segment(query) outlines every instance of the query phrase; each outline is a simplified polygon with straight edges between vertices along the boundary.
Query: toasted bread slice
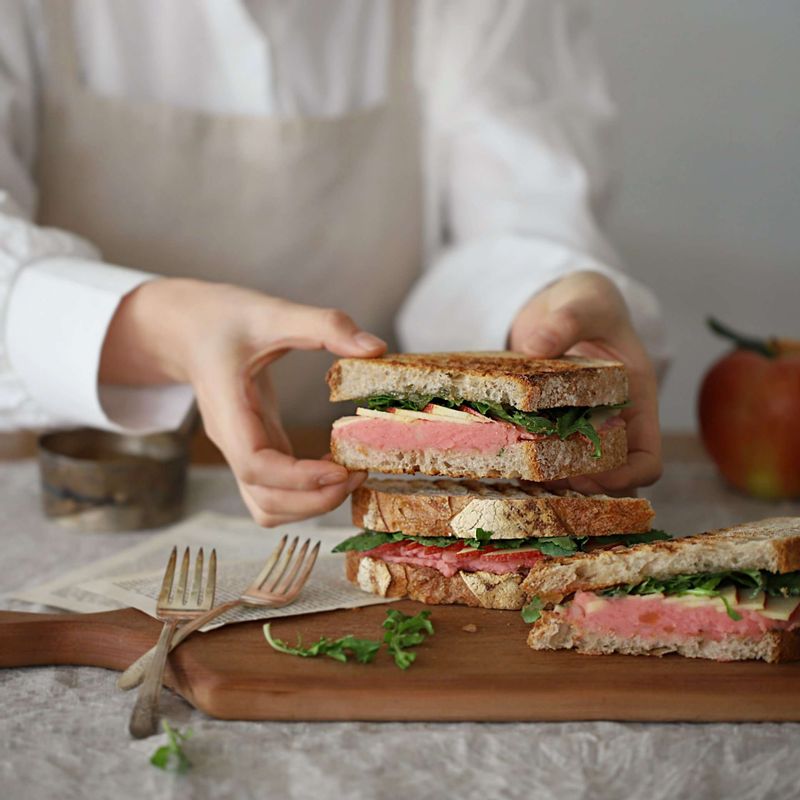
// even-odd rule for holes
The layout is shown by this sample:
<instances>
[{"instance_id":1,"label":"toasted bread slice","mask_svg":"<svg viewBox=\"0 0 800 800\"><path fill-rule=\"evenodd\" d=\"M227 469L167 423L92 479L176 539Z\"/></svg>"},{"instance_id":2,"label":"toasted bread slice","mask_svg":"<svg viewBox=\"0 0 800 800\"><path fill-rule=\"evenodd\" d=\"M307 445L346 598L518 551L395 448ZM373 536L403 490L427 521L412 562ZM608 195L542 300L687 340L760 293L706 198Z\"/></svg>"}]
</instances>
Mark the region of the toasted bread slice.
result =
<instances>
[{"instance_id":1,"label":"toasted bread slice","mask_svg":"<svg viewBox=\"0 0 800 800\"><path fill-rule=\"evenodd\" d=\"M499 403L524 411L571 406L611 405L625 402L628 397L628 381L624 365L618 362L569 356L558 359L534 359L505 351L467 353L391 354L372 359L345 358L334 363L327 375L331 401L355 400L381 394L404 396L411 394L428 395L479 402Z\"/></svg>"},{"instance_id":2,"label":"toasted bread slice","mask_svg":"<svg viewBox=\"0 0 800 800\"><path fill-rule=\"evenodd\" d=\"M429 567L388 562L355 552L347 552L346 557L346 575L348 580L363 590L387 598L407 598L428 604L455 604L503 610L520 610L526 601L520 587L522 576L516 573L498 575L487 572L461 572L451 577L447 577L437 570Z\"/></svg>"},{"instance_id":3,"label":"toasted bread slice","mask_svg":"<svg viewBox=\"0 0 800 800\"><path fill-rule=\"evenodd\" d=\"M800 517L778 517L742 524L689 537L633 546L629 548L580 553L570 557L550 559L537 570L532 570L523 581L522 587L528 597L538 597L547 602L558 602L578 591L595 591L618 585L637 583L649 577L663 579L685 574L710 573L737 570L765 570L776 574L800 570Z\"/></svg>"},{"instance_id":4,"label":"toasted bread slice","mask_svg":"<svg viewBox=\"0 0 800 800\"><path fill-rule=\"evenodd\" d=\"M624 425L599 431L603 455L597 459L593 458L593 446L584 436L576 435L564 440L551 436L531 441L521 441L507 446L498 453L428 449L410 450L392 449L382 450L354 441L340 440L334 435L331 440L331 451L334 461L352 470L370 470L389 474L414 473L462 478L515 478L539 482L607 471L625 464L627 459L627 440Z\"/></svg>"},{"instance_id":5,"label":"toasted bread slice","mask_svg":"<svg viewBox=\"0 0 800 800\"><path fill-rule=\"evenodd\" d=\"M538 485L500 484L491 485L469 480L460 482L449 480L384 480L370 479L352 494L352 521L358 527L383 532L399 531L412 536L450 536L472 539L477 528L492 532L495 539L516 539L533 537L600 536L621 533L639 533L649 531L655 513L648 500L637 498L614 498L603 495L586 496L569 490L552 493Z\"/></svg>"},{"instance_id":6,"label":"toasted bread slice","mask_svg":"<svg viewBox=\"0 0 800 800\"><path fill-rule=\"evenodd\" d=\"M680 642L654 639L642 636L628 636L622 637L610 632L586 631L566 620L560 610L544 611L538 621L531 627L527 641L529 646L536 650L572 649L580 653L592 655L618 654L660 656L675 652L686 657L712 659L722 661L748 660L752 659L776 662L800 660L800 630L769 631L756 638L729 636L718 639L688 637Z\"/></svg>"}]
</instances>

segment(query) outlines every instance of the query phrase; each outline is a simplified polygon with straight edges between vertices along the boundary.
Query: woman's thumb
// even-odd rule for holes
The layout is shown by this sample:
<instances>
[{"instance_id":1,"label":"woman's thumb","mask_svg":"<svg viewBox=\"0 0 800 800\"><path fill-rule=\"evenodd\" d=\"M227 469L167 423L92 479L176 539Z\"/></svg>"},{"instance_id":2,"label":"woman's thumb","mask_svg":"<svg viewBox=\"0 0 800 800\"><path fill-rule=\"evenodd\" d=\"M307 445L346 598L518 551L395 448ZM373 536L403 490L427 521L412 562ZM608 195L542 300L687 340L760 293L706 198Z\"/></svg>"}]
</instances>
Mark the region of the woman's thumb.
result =
<instances>
[{"instance_id":1,"label":"woman's thumb","mask_svg":"<svg viewBox=\"0 0 800 800\"><path fill-rule=\"evenodd\" d=\"M560 356L580 341L589 338L585 321L573 308L564 307L544 313L537 318L529 320L524 329L517 333L518 349L529 355L544 358L551 358Z\"/></svg>"}]
</instances>

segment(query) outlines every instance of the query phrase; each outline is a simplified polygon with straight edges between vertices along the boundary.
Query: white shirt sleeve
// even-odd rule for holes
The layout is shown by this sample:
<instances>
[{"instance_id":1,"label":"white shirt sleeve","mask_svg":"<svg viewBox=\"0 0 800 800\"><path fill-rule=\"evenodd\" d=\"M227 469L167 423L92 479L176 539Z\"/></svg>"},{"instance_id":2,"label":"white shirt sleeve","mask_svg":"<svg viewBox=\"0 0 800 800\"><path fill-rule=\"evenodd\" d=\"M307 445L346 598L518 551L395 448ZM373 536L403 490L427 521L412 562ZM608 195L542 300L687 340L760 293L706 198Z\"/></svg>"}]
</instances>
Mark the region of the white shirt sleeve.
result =
<instances>
[{"instance_id":1,"label":"white shirt sleeve","mask_svg":"<svg viewBox=\"0 0 800 800\"><path fill-rule=\"evenodd\" d=\"M604 145L613 110L589 36L588 19L570 3L556 0L445 0L437 4L421 4L417 53L418 84L422 87L429 219L428 268L408 298L398 318L399 336L405 349L420 350L504 349L516 314L534 294L570 272L595 269L613 279L627 301L635 327L657 365L662 367L668 356L658 303L651 291L624 273L618 258L601 233L595 215L609 189Z\"/></svg>"},{"instance_id":2,"label":"white shirt sleeve","mask_svg":"<svg viewBox=\"0 0 800 800\"><path fill-rule=\"evenodd\" d=\"M0 157L0 430L86 425L110 430L144 432L177 428L193 402L190 386L142 387L101 387L98 382L100 356L109 324L122 298L152 275L103 264L94 246L69 232L36 226L31 220L37 196L31 174L36 142L36 97L35 38L24 3L0 0Z\"/></svg>"}]
</instances>

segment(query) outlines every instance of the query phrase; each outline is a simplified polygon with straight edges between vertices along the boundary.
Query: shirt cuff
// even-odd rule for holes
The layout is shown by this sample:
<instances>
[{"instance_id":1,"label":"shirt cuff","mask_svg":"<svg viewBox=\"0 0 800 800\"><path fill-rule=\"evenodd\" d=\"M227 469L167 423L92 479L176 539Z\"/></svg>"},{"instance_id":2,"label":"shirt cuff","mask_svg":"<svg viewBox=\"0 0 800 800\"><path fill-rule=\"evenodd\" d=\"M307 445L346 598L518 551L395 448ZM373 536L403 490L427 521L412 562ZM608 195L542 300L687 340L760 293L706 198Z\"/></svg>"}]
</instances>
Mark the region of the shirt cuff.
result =
<instances>
[{"instance_id":1,"label":"shirt cuff","mask_svg":"<svg viewBox=\"0 0 800 800\"><path fill-rule=\"evenodd\" d=\"M18 274L8 299L6 339L9 362L32 398L50 417L71 425L85 425L112 431L141 434L178 428L192 405L193 395L190 385L169 385L152 387L100 386L98 379L101 354L107 330L122 299L141 284L157 277L151 274L78 258L50 257L27 265Z\"/></svg>"}]
</instances>

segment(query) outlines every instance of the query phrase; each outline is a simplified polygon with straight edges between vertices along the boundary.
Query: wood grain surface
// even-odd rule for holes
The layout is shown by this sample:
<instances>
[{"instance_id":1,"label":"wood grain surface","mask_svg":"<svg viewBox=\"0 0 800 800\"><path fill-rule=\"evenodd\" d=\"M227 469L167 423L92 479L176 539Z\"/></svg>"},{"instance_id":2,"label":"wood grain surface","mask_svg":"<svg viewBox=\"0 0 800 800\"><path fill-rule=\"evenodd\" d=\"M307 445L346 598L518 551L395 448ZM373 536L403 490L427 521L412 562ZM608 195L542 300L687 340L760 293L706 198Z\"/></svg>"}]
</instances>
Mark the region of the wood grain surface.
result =
<instances>
[{"instance_id":1,"label":"wood grain surface","mask_svg":"<svg viewBox=\"0 0 800 800\"><path fill-rule=\"evenodd\" d=\"M669 657L582 656L567 652L534 652L525 645L526 626L518 613L454 607L432 607L436 634L418 649L418 661L403 673L383 650L373 664L339 663L327 658L303 659L274 652L264 641L261 623L244 623L191 637L172 654L165 681L198 709L218 718L260 720L420 720L539 721L603 719L641 721L800 721L800 664L724 663ZM86 615L46 615L0 612L0 666L76 664L122 669L155 642L160 625L136 610ZM272 633L293 643L299 633L307 643L322 635L336 637L350 633L366 638L380 638L386 605L275 620ZM416 614L423 606L408 601L391 606ZM464 625L475 625L476 632L463 631Z\"/></svg>"}]
</instances>

